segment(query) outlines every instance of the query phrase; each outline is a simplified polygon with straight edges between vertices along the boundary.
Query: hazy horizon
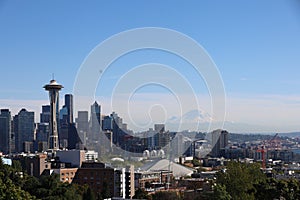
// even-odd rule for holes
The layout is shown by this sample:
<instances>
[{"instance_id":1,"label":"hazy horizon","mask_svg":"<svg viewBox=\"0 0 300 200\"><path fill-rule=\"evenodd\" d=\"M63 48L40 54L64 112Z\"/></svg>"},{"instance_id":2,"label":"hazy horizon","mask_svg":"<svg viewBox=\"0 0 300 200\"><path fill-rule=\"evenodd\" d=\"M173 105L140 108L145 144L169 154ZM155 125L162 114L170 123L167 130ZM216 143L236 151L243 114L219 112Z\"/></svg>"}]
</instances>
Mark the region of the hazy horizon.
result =
<instances>
[{"instance_id":1,"label":"hazy horizon","mask_svg":"<svg viewBox=\"0 0 300 200\"><path fill-rule=\"evenodd\" d=\"M103 114L109 114L113 111L117 112L130 129L137 131L150 129L156 123L164 123L175 117L179 118L190 111L199 110L210 115L217 128L221 128L219 124L225 122L224 128L231 132L247 133L252 132L291 132L300 131L300 70L299 66L300 38L300 4L296 1L275 2L269 1L256 1L247 2L204 2L192 1L188 3L179 3L171 1L157 2L102 2L96 1L72 3L71 1L36 2L0 1L1 44L0 49L1 58L0 63L2 75L0 82L0 109L9 108L14 116L22 107L34 112L37 121L43 104L49 104L48 93L42 88L54 75L55 79L64 86L60 95L60 106L63 105L64 94L74 94L75 116L78 110L90 110L90 105L96 100L101 104ZM214 64L221 79L216 85L209 83L204 75L197 73L190 62L179 55L160 49L136 49L113 60L103 72L97 61L93 63L99 72L99 78L93 95L81 101L81 96L76 94L76 82L88 58L111 37L128 30L142 29L145 27L157 27L175 31L188 37L200 45ZM220 97L225 99L225 119L222 115L222 109L211 100L219 99L210 90L213 85L221 90L223 86L225 95ZM107 48L107 54L114 54L114 49ZM120 47L131 45L132 41L125 42ZM160 41L160 43L174 43L170 41ZM192 130L196 124L190 124ZM204 121L202 126L208 126ZM99 56L98 61L104 58ZM86 82L90 81L88 76Z\"/></svg>"}]
</instances>

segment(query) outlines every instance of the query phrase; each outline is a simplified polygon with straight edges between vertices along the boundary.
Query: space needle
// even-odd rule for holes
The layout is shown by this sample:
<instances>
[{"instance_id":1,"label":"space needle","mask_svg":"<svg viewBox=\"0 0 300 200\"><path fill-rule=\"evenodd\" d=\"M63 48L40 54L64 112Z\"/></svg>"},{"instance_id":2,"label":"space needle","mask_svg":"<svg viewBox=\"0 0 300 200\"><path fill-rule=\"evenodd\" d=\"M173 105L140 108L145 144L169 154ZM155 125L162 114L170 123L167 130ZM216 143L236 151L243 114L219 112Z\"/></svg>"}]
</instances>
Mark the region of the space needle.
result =
<instances>
[{"instance_id":1,"label":"space needle","mask_svg":"<svg viewBox=\"0 0 300 200\"><path fill-rule=\"evenodd\" d=\"M48 149L54 151L58 150L59 148L58 132L57 121L57 109L59 98L59 92L63 87L63 86L57 83L56 80L52 79L49 84L45 85L44 87L46 91L49 91L50 107L51 116L50 121L50 131L48 141Z\"/></svg>"}]
</instances>

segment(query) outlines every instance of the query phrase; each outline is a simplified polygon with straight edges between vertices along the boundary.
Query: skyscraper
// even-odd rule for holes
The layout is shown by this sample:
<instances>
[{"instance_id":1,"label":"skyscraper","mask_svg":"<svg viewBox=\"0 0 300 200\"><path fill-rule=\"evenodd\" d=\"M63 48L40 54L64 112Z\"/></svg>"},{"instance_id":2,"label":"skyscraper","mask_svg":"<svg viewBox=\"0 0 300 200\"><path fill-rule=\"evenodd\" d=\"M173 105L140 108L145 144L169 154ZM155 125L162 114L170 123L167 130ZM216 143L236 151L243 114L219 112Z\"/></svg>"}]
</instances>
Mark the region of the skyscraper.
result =
<instances>
[{"instance_id":1,"label":"skyscraper","mask_svg":"<svg viewBox=\"0 0 300 200\"><path fill-rule=\"evenodd\" d=\"M86 138L88 131L88 111L78 111L78 118L76 119L77 127L77 131L80 137L83 142L84 145L86 145Z\"/></svg>"},{"instance_id":2,"label":"skyscraper","mask_svg":"<svg viewBox=\"0 0 300 200\"><path fill-rule=\"evenodd\" d=\"M40 114L40 123L37 123L36 128L36 133L35 146L35 150L38 150L39 152L46 151L48 148L49 130L51 115L51 110L50 105L43 105L42 107L42 111Z\"/></svg>"},{"instance_id":3,"label":"skyscraper","mask_svg":"<svg viewBox=\"0 0 300 200\"><path fill-rule=\"evenodd\" d=\"M113 130L113 118L110 116L105 116L103 120L102 129L105 130Z\"/></svg>"},{"instance_id":4,"label":"skyscraper","mask_svg":"<svg viewBox=\"0 0 300 200\"><path fill-rule=\"evenodd\" d=\"M165 124L155 124L154 126L154 130L158 132L158 133L163 132L165 132Z\"/></svg>"},{"instance_id":5,"label":"skyscraper","mask_svg":"<svg viewBox=\"0 0 300 200\"><path fill-rule=\"evenodd\" d=\"M83 148L81 139L80 138L75 124L73 120L73 96L72 94L69 94L65 95L65 104L61 110L60 111L60 118L59 123L60 121L59 128L59 144L61 148L72 149L79 149Z\"/></svg>"},{"instance_id":6,"label":"skyscraper","mask_svg":"<svg viewBox=\"0 0 300 200\"><path fill-rule=\"evenodd\" d=\"M36 147L39 152L44 151L46 151L48 148L49 131L49 123L39 123L37 124L36 139Z\"/></svg>"},{"instance_id":7,"label":"skyscraper","mask_svg":"<svg viewBox=\"0 0 300 200\"><path fill-rule=\"evenodd\" d=\"M57 119L57 108L59 100L59 92L63 87L62 85L58 84L55 80L51 80L50 83L44 86L45 90L49 91L50 107L51 116L50 121L50 125L49 144L49 149L56 150L60 149L59 148L58 132Z\"/></svg>"},{"instance_id":8,"label":"skyscraper","mask_svg":"<svg viewBox=\"0 0 300 200\"><path fill-rule=\"evenodd\" d=\"M10 149L11 143L10 145L11 137L11 114L9 110L7 109L1 109L0 112L0 152L4 152L2 153L7 154L11 153L11 147Z\"/></svg>"},{"instance_id":9,"label":"skyscraper","mask_svg":"<svg viewBox=\"0 0 300 200\"><path fill-rule=\"evenodd\" d=\"M117 113L113 112L110 116L113 120L113 142L115 145L119 145L122 138L123 133L121 127L122 129L122 125L123 121L122 118L119 117Z\"/></svg>"},{"instance_id":10,"label":"skyscraper","mask_svg":"<svg viewBox=\"0 0 300 200\"><path fill-rule=\"evenodd\" d=\"M34 130L35 129L34 120L34 112L30 112L23 108L23 110L22 108L18 114L19 115L14 116L14 124L15 140L16 152L28 152L33 151Z\"/></svg>"},{"instance_id":11,"label":"skyscraper","mask_svg":"<svg viewBox=\"0 0 300 200\"><path fill-rule=\"evenodd\" d=\"M219 130L216 130L211 133L212 135L212 144L213 148L211 153L213 157L220 157L220 150L225 148L228 144L228 132L225 130L217 129Z\"/></svg>"},{"instance_id":12,"label":"skyscraper","mask_svg":"<svg viewBox=\"0 0 300 200\"><path fill-rule=\"evenodd\" d=\"M91 109L90 124L90 133L88 139L94 141L94 140L98 140L100 135L101 127L101 106L95 101L93 105L91 105Z\"/></svg>"},{"instance_id":13,"label":"skyscraper","mask_svg":"<svg viewBox=\"0 0 300 200\"><path fill-rule=\"evenodd\" d=\"M43 123L50 123L51 113L50 105L43 105L42 108L42 113L40 115L40 122Z\"/></svg>"},{"instance_id":14,"label":"skyscraper","mask_svg":"<svg viewBox=\"0 0 300 200\"><path fill-rule=\"evenodd\" d=\"M67 122L68 124L73 123L73 95L71 94L66 94L65 97L65 106L67 110Z\"/></svg>"}]
</instances>

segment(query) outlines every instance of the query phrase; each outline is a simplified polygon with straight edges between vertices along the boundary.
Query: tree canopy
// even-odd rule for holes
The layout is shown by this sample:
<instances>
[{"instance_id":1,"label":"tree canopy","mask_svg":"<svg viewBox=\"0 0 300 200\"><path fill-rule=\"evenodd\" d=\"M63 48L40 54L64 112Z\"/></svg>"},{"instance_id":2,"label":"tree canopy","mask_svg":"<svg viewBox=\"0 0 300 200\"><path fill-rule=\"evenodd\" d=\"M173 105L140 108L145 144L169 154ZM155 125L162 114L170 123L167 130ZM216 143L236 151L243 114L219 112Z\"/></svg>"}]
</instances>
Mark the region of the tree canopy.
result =
<instances>
[{"instance_id":1,"label":"tree canopy","mask_svg":"<svg viewBox=\"0 0 300 200\"><path fill-rule=\"evenodd\" d=\"M80 200L89 195L92 195L90 190L85 186L81 186L73 184L64 183L60 182L58 175L55 174L50 176L43 176L39 179L28 175L21 171L20 164L15 160L11 166L3 164L2 160L0 158L0 200L9 199L15 200L32 199L55 200L59 199L72 200Z\"/></svg>"},{"instance_id":2,"label":"tree canopy","mask_svg":"<svg viewBox=\"0 0 300 200\"><path fill-rule=\"evenodd\" d=\"M231 199L235 200L250 199L262 199L266 200L281 199L300 199L300 182L294 179L281 180L277 180L273 178L267 178L260 168L260 165L256 163L252 164L249 164L237 162L230 162L227 166L225 171L220 171L217 175L217 179L213 191L212 199Z\"/></svg>"}]
</instances>

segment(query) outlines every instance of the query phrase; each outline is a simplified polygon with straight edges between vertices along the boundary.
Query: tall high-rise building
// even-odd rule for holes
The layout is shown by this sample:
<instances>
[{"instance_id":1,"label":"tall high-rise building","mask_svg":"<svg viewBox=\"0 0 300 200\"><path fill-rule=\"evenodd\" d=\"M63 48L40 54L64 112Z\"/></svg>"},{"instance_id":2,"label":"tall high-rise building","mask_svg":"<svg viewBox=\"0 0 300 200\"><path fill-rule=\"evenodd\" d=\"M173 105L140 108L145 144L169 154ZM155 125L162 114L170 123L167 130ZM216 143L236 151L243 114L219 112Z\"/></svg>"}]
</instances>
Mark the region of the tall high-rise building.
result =
<instances>
[{"instance_id":1,"label":"tall high-rise building","mask_svg":"<svg viewBox=\"0 0 300 200\"><path fill-rule=\"evenodd\" d=\"M121 141L123 133L122 128L123 121L122 118L119 117L117 113L113 112L110 116L113 120L113 142L114 144L119 145Z\"/></svg>"},{"instance_id":2,"label":"tall high-rise building","mask_svg":"<svg viewBox=\"0 0 300 200\"><path fill-rule=\"evenodd\" d=\"M37 124L36 139L36 147L39 152L46 151L48 148L49 131L49 123L39 123Z\"/></svg>"},{"instance_id":3,"label":"tall high-rise building","mask_svg":"<svg viewBox=\"0 0 300 200\"><path fill-rule=\"evenodd\" d=\"M45 90L49 91L50 107L51 116L50 121L50 125L49 144L49 149L56 150L60 149L59 148L58 131L57 118L58 114L57 114L59 98L59 92L63 87L62 85L58 84L55 80L51 80L50 83L44 86Z\"/></svg>"},{"instance_id":4,"label":"tall high-rise building","mask_svg":"<svg viewBox=\"0 0 300 200\"><path fill-rule=\"evenodd\" d=\"M51 112L50 105L43 105L42 108L42 113L40 113L40 122L43 123L50 123L51 116Z\"/></svg>"},{"instance_id":5,"label":"tall high-rise building","mask_svg":"<svg viewBox=\"0 0 300 200\"><path fill-rule=\"evenodd\" d=\"M213 157L219 157L220 155L220 150L225 148L228 144L228 137L229 133L225 130L217 129L219 130L216 130L211 133L212 135L212 147L213 145L212 151L211 153Z\"/></svg>"},{"instance_id":6,"label":"tall high-rise building","mask_svg":"<svg viewBox=\"0 0 300 200\"><path fill-rule=\"evenodd\" d=\"M93 105L91 105L91 109L90 124L90 133L88 137L89 140L94 140L92 141L99 140L100 133L101 129L101 106L95 101Z\"/></svg>"},{"instance_id":7,"label":"tall high-rise building","mask_svg":"<svg viewBox=\"0 0 300 200\"><path fill-rule=\"evenodd\" d=\"M73 119L73 95L71 94L66 94L65 97L65 106L67 110L67 123L70 124L74 122Z\"/></svg>"},{"instance_id":8,"label":"tall high-rise building","mask_svg":"<svg viewBox=\"0 0 300 200\"><path fill-rule=\"evenodd\" d=\"M48 148L49 130L51 115L51 109L50 105L43 105L42 107L42 111L40 114L40 123L37 123L36 128L35 148L35 152L37 149L39 152L46 151Z\"/></svg>"},{"instance_id":9,"label":"tall high-rise building","mask_svg":"<svg viewBox=\"0 0 300 200\"><path fill-rule=\"evenodd\" d=\"M154 126L154 130L158 132L165 132L165 124L155 124Z\"/></svg>"},{"instance_id":10,"label":"tall high-rise building","mask_svg":"<svg viewBox=\"0 0 300 200\"><path fill-rule=\"evenodd\" d=\"M11 114L9 110L7 109L1 109L0 112L0 152L4 152L2 153L7 154L11 153L11 136L12 138L11 130Z\"/></svg>"},{"instance_id":11,"label":"tall high-rise building","mask_svg":"<svg viewBox=\"0 0 300 200\"><path fill-rule=\"evenodd\" d=\"M106 116L103 118L102 129L105 130L113 130L113 118L110 116Z\"/></svg>"},{"instance_id":12,"label":"tall high-rise building","mask_svg":"<svg viewBox=\"0 0 300 200\"><path fill-rule=\"evenodd\" d=\"M154 124L154 129L157 133L154 137L155 145L160 148L162 148L169 144L170 140L170 135L169 131L165 131L165 124Z\"/></svg>"},{"instance_id":13,"label":"tall high-rise building","mask_svg":"<svg viewBox=\"0 0 300 200\"><path fill-rule=\"evenodd\" d=\"M59 118L60 126L62 126L64 124L69 124L68 121L68 111L66 106L64 104L63 106L59 111Z\"/></svg>"},{"instance_id":14,"label":"tall high-rise building","mask_svg":"<svg viewBox=\"0 0 300 200\"><path fill-rule=\"evenodd\" d=\"M82 142L81 138L80 138L75 124L73 120L73 95L71 94L66 94L65 97L65 104L61 110L60 109L60 114L59 123L60 121L59 128L59 144L61 148L72 149L79 149L83 148L82 146Z\"/></svg>"},{"instance_id":15,"label":"tall high-rise building","mask_svg":"<svg viewBox=\"0 0 300 200\"><path fill-rule=\"evenodd\" d=\"M33 144L35 127L34 118L34 112L30 112L23 108L15 117L14 115L14 121L15 143L16 152L28 152L33 151Z\"/></svg>"},{"instance_id":16,"label":"tall high-rise building","mask_svg":"<svg viewBox=\"0 0 300 200\"><path fill-rule=\"evenodd\" d=\"M76 120L77 126L77 131L80 137L83 142L84 145L86 145L86 139L88 131L88 111L78 111L78 116Z\"/></svg>"}]
</instances>

